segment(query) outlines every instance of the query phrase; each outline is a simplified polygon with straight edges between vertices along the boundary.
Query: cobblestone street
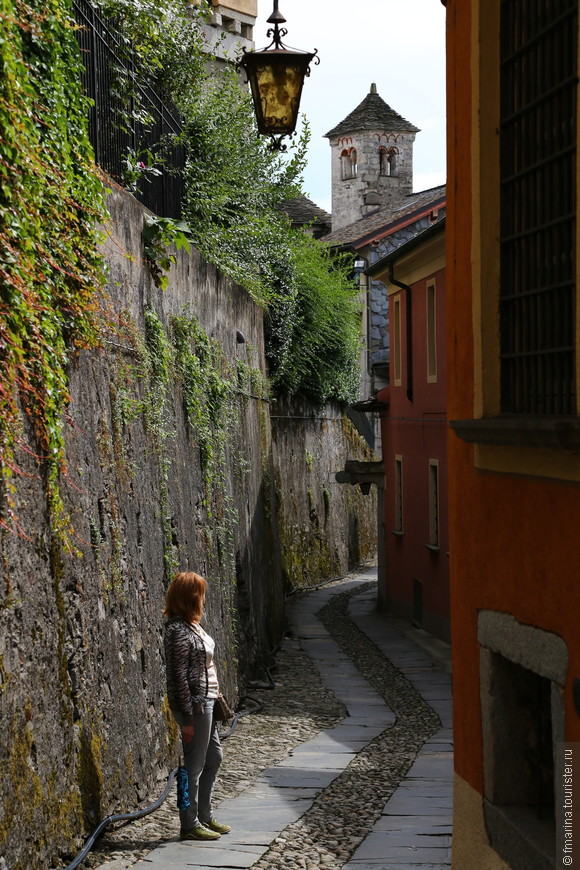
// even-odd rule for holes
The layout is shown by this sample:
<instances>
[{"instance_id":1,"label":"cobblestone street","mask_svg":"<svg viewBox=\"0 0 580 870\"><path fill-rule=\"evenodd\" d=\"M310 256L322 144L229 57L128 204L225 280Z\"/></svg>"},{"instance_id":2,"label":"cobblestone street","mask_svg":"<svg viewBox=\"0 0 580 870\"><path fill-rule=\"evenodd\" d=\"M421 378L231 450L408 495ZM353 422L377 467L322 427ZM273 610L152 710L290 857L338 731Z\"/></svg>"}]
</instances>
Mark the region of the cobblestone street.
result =
<instances>
[{"instance_id":1,"label":"cobblestone street","mask_svg":"<svg viewBox=\"0 0 580 870\"><path fill-rule=\"evenodd\" d=\"M303 870L437 870L451 866L452 751L449 647L404 623L377 613L375 573L372 569L289 599L288 614L291 630L277 656L274 690L254 689L249 693L263 704L261 712L241 718L233 735L224 742L225 759L218 780L216 817L233 825L232 833L213 843L178 842L179 821L173 794L158 813L107 835L84 865L103 870L191 868L241 868Z\"/></svg>"}]
</instances>

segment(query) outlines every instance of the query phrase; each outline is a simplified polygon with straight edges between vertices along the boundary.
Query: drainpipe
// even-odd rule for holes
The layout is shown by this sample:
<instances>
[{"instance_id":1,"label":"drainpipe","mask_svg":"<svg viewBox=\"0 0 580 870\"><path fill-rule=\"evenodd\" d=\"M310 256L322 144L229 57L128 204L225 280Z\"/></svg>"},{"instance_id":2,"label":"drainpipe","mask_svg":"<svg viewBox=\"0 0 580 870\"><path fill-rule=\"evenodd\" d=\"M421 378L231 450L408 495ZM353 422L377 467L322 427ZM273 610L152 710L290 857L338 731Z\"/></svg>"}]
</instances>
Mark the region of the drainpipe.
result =
<instances>
[{"instance_id":1,"label":"drainpipe","mask_svg":"<svg viewBox=\"0 0 580 870\"><path fill-rule=\"evenodd\" d=\"M405 291L406 309L406 355L407 383L406 394L409 401L413 402L413 365L412 342L412 306L411 287L395 279L393 262L392 261L387 264L388 272L389 282L395 286Z\"/></svg>"}]
</instances>

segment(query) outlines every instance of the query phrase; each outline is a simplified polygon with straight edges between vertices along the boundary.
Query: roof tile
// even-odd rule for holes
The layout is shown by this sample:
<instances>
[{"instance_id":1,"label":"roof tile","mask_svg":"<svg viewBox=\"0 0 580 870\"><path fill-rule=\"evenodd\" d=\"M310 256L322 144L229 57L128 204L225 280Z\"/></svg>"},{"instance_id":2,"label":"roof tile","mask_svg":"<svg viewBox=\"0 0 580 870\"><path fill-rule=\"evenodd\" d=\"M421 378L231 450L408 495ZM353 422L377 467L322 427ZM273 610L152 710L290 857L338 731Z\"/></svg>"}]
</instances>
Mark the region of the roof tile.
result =
<instances>
[{"instance_id":1,"label":"roof tile","mask_svg":"<svg viewBox=\"0 0 580 870\"><path fill-rule=\"evenodd\" d=\"M415 132L420 132L418 128L405 119L389 106L379 95L376 90L376 85L372 84L370 92L360 104L342 121L324 135L329 138L361 130L375 130Z\"/></svg>"},{"instance_id":2,"label":"roof tile","mask_svg":"<svg viewBox=\"0 0 580 870\"><path fill-rule=\"evenodd\" d=\"M439 186L405 196L394 205L387 206L351 224L323 237L323 241L335 246L344 246L351 245L355 247L359 242L374 234L388 234L390 226L395 225L417 212L428 208L432 205L442 208L445 201L446 191L446 185Z\"/></svg>"}]
</instances>

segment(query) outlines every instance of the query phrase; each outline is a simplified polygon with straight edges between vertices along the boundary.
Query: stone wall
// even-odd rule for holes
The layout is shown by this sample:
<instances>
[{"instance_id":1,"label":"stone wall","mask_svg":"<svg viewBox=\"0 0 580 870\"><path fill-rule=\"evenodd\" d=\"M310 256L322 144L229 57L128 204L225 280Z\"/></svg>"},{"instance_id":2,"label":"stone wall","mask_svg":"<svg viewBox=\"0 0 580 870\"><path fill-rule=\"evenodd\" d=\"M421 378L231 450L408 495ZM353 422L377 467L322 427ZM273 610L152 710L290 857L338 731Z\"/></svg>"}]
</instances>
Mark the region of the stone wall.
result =
<instances>
[{"instance_id":1,"label":"stone wall","mask_svg":"<svg viewBox=\"0 0 580 870\"><path fill-rule=\"evenodd\" d=\"M7 870L44 870L61 854L69 857L105 815L132 810L148 796L159 793L168 771L177 762L176 733L166 704L161 613L166 585L175 568L200 571L209 581L206 626L217 642L217 662L223 690L235 701L247 680L260 674L270 648L284 631L284 583L315 581L344 572L372 549L374 522L370 500L359 503L354 492L337 496L332 473L343 466L343 458L362 456L360 441L336 413L332 424L303 407L307 421L271 421L270 404L264 390L263 314L247 295L193 252L178 252L165 292L155 287L142 256L141 233L144 209L130 196L117 189L109 197L111 220L104 245L109 271L106 332L102 350L80 351L71 364L67 432L68 472L61 484L74 531L68 551L53 527L33 437L27 433L31 452L22 452L14 502L22 535L0 532L2 567L0 657L0 769L0 852ZM192 384L178 367L174 320L196 322L217 348L216 367L229 382L226 423L202 443L188 398ZM301 544L288 556L295 531ZM311 560L314 549L331 553ZM152 342L158 328L158 356Z\"/></svg>"},{"instance_id":2,"label":"stone wall","mask_svg":"<svg viewBox=\"0 0 580 870\"><path fill-rule=\"evenodd\" d=\"M279 529L283 577L287 588L295 588L316 583L322 578L342 576L351 567L372 559L376 553L376 492L374 486L368 496L362 495L360 488L336 483L335 472L343 470L347 459L372 460L372 456L351 422L340 408L332 404L318 410L302 400L287 400L276 403L271 414L277 509L277 524Z\"/></svg>"}]
</instances>

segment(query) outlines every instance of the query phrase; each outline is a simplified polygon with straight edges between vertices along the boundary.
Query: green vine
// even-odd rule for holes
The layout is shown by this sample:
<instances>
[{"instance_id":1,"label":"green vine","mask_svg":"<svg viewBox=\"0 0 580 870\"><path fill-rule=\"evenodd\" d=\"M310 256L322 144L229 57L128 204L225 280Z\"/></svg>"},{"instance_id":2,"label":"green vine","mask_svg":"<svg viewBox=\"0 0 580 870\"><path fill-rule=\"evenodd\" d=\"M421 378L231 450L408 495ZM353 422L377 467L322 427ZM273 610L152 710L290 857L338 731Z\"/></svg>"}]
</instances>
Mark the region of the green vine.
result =
<instances>
[{"instance_id":1,"label":"green vine","mask_svg":"<svg viewBox=\"0 0 580 870\"><path fill-rule=\"evenodd\" d=\"M260 371L240 360L232 367L217 341L210 339L193 316L187 314L172 319L171 323L175 356L175 367L182 386L186 416L193 440L198 446L204 486L204 504L209 521L208 532L219 564L226 567L235 582L235 532L238 516L229 482L229 469L234 465L242 475L247 466L243 458L244 445L237 442L240 425L240 411L250 395L249 389L259 389L262 396L268 392L267 380Z\"/></svg>"},{"instance_id":2,"label":"green vine","mask_svg":"<svg viewBox=\"0 0 580 870\"><path fill-rule=\"evenodd\" d=\"M146 427L153 439L153 448L158 460L159 472L159 500L163 539L165 578L168 584L178 566L178 560L174 551L169 496L169 473L171 463L167 448L167 441L175 435L169 420L168 403L170 382L173 360L173 352L162 323L153 308L147 307L145 311L145 361L149 384L144 405Z\"/></svg>"},{"instance_id":3,"label":"green vine","mask_svg":"<svg viewBox=\"0 0 580 870\"><path fill-rule=\"evenodd\" d=\"M105 217L102 182L93 162L87 131L90 106L81 93L82 67L69 0L0 0L0 398L0 526L22 535L16 514L16 486L30 452L43 478L54 535L71 551L73 532L61 493L66 467L64 430L68 400L68 366L77 349L98 344L101 314L98 299L104 280L96 227ZM308 139L307 131L286 159L271 153L257 136L250 99L231 68L207 71L200 22L209 9L206 0L195 6L185 0L101 0L101 7L120 21L121 40L137 57L134 82L126 82L129 91L156 78L178 107L184 121L184 144L188 155L184 215L188 224L150 217L144 228L145 255L157 286L167 287L167 272L174 258L169 246L188 249L190 241L224 272L242 284L259 301L268 305L268 360L274 392L302 393L321 402L328 399L349 400L355 391L359 314L354 286L346 279L346 264L330 259L327 249L291 227L282 210L283 201L299 193ZM223 451L216 439L227 407L220 381L238 382L244 371L226 372L214 366L200 410L189 397L192 420L196 417L204 466L208 470ZM127 157L128 184L137 185L157 161L157 148L145 156L138 149ZM265 398L265 385L256 370L243 392ZM194 379L195 361L188 360L188 377ZM201 341L196 355L203 369Z\"/></svg>"},{"instance_id":4,"label":"green vine","mask_svg":"<svg viewBox=\"0 0 580 870\"><path fill-rule=\"evenodd\" d=\"M244 459L244 445L240 439L240 413L244 403L252 393L247 390L260 388L261 396L266 396L268 389L267 380L259 370L244 362L230 363L219 343L207 335L195 317L187 312L171 319L169 334L153 309L147 308L145 314L145 337L140 374L147 384L141 407L159 465L159 499L164 542L165 573L168 580L177 566L173 535L169 492L170 454L167 443L176 435L175 424L169 411L169 402L178 385L181 389L191 444L198 452L203 488L203 505L206 521L203 530L211 558L235 581L235 538L238 516L233 493L230 469L235 466L242 474L247 465ZM131 416L135 415L135 402L129 402Z\"/></svg>"},{"instance_id":5,"label":"green vine","mask_svg":"<svg viewBox=\"0 0 580 870\"><path fill-rule=\"evenodd\" d=\"M174 245L177 250L184 249L189 253L190 249L190 230L185 222L151 215L145 215L142 233L145 257L152 275L155 285L164 290L168 287L168 279L167 273L171 265L175 260L174 254L168 250L169 245Z\"/></svg>"},{"instance_id":6,"label":"green vine","mask_svg":"<svg viewBox=\"0 0 580 870\"><path fill-rule=\"evenodd\" d=\"M67 364L77 348L94 345L97 340L98 307L95 289L103 284L102 265L97 251L96 222L104 216L102 187L92 160L87 133L88 103L82 95L79 53L67 0L0 0L0 335L0 460L3 491L0 525L20 534L14 499L17 478L21 473L22 451L31 451L21 413L32 422L36 443L32 448L44 471L44 480L54 535L71 548L72 531L60 490L60 477L65 470L64 417L68 400Z\"/></svg>"}]
</instances>

